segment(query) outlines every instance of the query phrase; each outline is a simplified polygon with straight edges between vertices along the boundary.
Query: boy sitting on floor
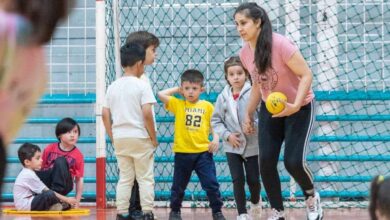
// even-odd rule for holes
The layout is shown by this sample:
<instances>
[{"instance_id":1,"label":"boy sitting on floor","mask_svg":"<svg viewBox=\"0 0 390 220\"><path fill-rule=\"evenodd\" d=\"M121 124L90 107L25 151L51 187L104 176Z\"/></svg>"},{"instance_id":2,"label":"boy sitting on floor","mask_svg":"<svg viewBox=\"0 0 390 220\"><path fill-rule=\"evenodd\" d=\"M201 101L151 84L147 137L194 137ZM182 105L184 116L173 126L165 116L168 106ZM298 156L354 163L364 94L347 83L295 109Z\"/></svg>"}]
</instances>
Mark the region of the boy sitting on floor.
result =
<instances>
[{"instance_id":1,"label":"boy sitting on floor","mask_svg":"<svg viewBox=\"0 0 390 220\"><path fill-rule=\"evenodd\" d=\"M15 206L17 210L46 211L48 210L55 211L63 210L63 202L70 205L64 205L64 207L74 206L77 204L77 200L72 197L66 197L48 189L44 183L38 177L35 172L41 169L42 163L41 152L40 148L36 145L28 143L24 143L18 150L18 157L23 166L22 170L17 177L15 183L13 190L14 200Z\"/></svg>"}]
</instances>

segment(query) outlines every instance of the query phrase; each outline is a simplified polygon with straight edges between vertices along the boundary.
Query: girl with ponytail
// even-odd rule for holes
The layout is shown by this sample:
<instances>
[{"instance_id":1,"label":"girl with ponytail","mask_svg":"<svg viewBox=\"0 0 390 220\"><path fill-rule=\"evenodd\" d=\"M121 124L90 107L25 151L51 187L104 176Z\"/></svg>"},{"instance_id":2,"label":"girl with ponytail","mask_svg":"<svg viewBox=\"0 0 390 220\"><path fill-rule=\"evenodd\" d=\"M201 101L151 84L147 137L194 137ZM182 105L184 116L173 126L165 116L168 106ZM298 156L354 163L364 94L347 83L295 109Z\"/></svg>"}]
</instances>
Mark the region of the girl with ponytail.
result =
<instances>
[{"instance_id":1,"label":"girl with ponytail","mask_svg":"<svg viewBox=\"0 0 390 220\"><path fill-rule=\"evenodd\" d=\"M372 182L371 187L371 196L369 210L371 220L390 220L390 180L389 178L385 179L384 176L376 176Z\"/></svg>"},{"instance_id":2,"label":"girl with ponytail","mask_svg":"<svg viewBox=\"0 0 390 220\"><path fill-rule=\"evenodd\" d=\"M272 31L272 25L266 11L255 3L243 3L235 11L234 18L239 35L245 43L240 53L240 58L243 65L250 73L253 84L247 107L243 128L245 133L250 134L255 132L253 114L261 101L261 106L259 116L259 149L260 171L263 183L272 209L272 213L268 220L281 220L285 219L280 179L277 169L278 160L282 144L285 143L284 162L286 169L300 186L306 199L308 220L319 220L323 218L323 212L320 202L319 194L314 188L312 175L306 164L306 149L308 145L314 117L314 95L311 88L313 76L306 62L296 46L286 37ZM271 92L283 92L287 97L284 110L278 114L272 115L265 109L265 101Z\"/></svg>"}]
</instances>

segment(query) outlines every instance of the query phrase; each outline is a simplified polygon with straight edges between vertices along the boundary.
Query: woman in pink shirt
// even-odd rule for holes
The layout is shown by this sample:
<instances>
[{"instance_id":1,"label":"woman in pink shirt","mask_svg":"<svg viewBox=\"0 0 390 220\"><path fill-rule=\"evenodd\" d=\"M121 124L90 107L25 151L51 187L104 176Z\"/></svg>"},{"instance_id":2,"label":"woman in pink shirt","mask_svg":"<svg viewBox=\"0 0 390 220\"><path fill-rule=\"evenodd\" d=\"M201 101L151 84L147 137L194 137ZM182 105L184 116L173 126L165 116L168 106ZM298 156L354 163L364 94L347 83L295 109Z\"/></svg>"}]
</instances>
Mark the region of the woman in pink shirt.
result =
<instances>
[{"instance_id":1,"label":"woman in pink shirt","mask_svg":"<svg viewBox=\"0 0 390 220\"><path fill-rule=\"evenodd\" d=\"M284 220L285 218L281 188L277 165L282 143L285 142L284 163L287 170L300 186L306 198L307 210L307 216L309 220L317 220L322 219L323 213L320 203L319 194L314 190L313 177L306 164L306 147L308 146L310 133L314 119L314 95L311 88L312 80L312 74L306 62L296 46L284 36L272 32L272 26L266 11L255 3L243 3L235 10L234 19L240 36L245 42L240 54L240 58L245 68L250 72L253 83L248 105L244 127L246 133L255 133L252 116L261 101L261 107L259 117L259 135L260 169L262 180L273 210L268 220ZM272 115L265 109L265 101L270 92L283 92L287 97L284 110L278 114Z\"/></svg>"},{"instance_id":2,"label":"woman in pink shirt","mask_svg":"<svg viewBox=\"0 0 390 220\"><path fill-rule=\"evenodd\" d=\"M45 65L45 57L43 45L49 42L59 21L67 16L69 11L69 6L75 1L71 0L0 0L0 123L0 190L2 183L6 161L6 147L14 138L38 99L44 92L47 79L47 71Z\"/></svg>"}]
</instances>

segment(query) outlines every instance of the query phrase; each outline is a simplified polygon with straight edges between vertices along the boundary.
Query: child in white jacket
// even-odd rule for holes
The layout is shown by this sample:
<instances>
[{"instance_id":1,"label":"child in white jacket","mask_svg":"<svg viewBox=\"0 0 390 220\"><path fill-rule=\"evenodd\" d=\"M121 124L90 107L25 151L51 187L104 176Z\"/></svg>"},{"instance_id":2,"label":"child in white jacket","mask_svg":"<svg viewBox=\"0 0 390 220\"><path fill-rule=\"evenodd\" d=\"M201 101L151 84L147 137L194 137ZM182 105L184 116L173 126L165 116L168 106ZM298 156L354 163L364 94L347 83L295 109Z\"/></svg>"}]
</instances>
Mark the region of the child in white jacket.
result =
<instances>
[{"instance_id":1,"label":"child in white jacket","mask_svg":"<svg viewBox=\"0 0 390 220\"><path fill-rule=\"evenodd\" d=\"M258 154L259 154L257 133L250 136L245 135L242 129L245 111L250 94L251 86L248 78L248 74L243 67L239 57L230 57L224 64L225 78L228 84L218 96L211 122L214 130L223 140L223 144L232 178L234 195L237 206L238 213L237 220L256 219L260 219L261 209L261 201L260 192L261 186L259 178L259 169ZM247 212L246 206L245 183L245 179L249 187L251 205L250 216ZM253 117L257 120L257 114Z\"/></svg>"}]
</instances>

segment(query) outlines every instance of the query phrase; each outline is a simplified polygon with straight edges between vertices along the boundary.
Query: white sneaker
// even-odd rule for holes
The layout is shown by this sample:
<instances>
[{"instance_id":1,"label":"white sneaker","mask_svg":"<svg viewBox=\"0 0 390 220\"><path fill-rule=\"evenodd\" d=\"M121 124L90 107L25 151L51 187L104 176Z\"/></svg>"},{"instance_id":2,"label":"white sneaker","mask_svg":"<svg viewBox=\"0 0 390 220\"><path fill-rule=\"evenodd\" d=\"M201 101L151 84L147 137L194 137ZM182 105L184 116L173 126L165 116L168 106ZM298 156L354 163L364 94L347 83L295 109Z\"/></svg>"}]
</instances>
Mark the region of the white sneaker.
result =
<instances>
[{"instance_id":1,"label":"white sneaker","mask_svg":"<svg viewBox=\"0 0 390 220\"><path fill-rule=\"evenodd\" d=\"M285 220L285 216L284 211L279 211L275 209L272 209L272 213L270 217L269 216L267 220Z\"/></svg>"},{"instance_id":2,"label":"white sneaker","mask_svg":"<svg viewBox=\"0 0 390 220\"><path fill-rule=\"evenodd\" d=\"M311 196L306 200L306 204L307 208L306 209L307 215L307 219L310 220L322 220L323 218L323 210L321 206L320 197L318 192L315 192L314 196L315 197Z\"/></svg>"},{"instance_id":3,"label":"white sneaker","mask_svg":"<svg viewBox=\"0 0 390 220\"><path fill-rule=\"evenodd\" d=\"M252 220L251 216L249 216L249 215L245 213L246 214L242 214L238 216L237 215L237 220Z\"/></svg>"},{"instance_id":4,"label":"white sneaker","mask_svg":"<svg viewBox=\"0 0 390 220\"><path fill-rule=\"evenodd\" d=\"M262 209L261 200L256 204L250 203L250 214L253 220L260 220L262 212Z\"/></svg>"}]
</instances>

